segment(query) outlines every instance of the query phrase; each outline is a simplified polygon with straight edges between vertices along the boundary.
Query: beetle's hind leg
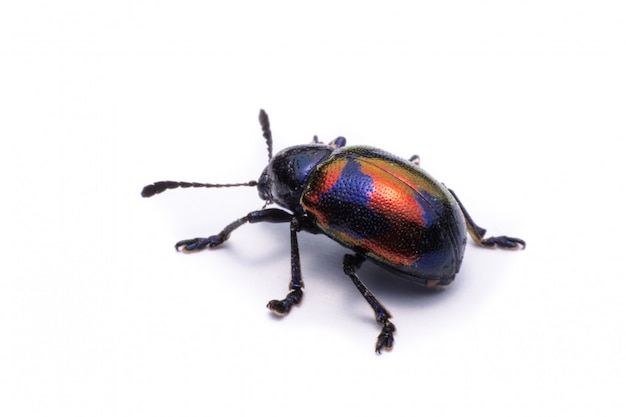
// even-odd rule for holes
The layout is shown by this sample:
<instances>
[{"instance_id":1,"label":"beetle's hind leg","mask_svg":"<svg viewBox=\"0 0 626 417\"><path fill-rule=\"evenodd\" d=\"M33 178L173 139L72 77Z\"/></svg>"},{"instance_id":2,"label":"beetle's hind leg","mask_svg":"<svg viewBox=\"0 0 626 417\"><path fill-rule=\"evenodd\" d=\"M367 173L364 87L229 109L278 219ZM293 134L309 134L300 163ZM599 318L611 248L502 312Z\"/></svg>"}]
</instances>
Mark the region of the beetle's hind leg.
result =
<instances>
[{"instance_id":1,"label":"beetle's hind leg","mask_svg":"<svg viewBox=\"0 0 626 417\"><path fill-rule=\"evenodd\" d=\"M507 249L525 249L526 244L524 240L515 237L503 236L499 236L484 238L486 231L475 223L457 196L451 189L447 189L453 196L461 209L465 219L468 232L475 242L484 247L492 248L495 247Z\"/></svg>"},{"instance_id":2,"label":"beetle's hind leg","mask_svg":"<svg viewBox=\"0 0 626 417\"><path fill-rule=\"evenodd\" d=\"M393 346L394 340L393 334L396 329L394 325L389 320L392 316L386 309L367 288L358 277L356 272L361 266L365 259L362 255L348 255L344 257L343 265L344 273L350 277L357 288L362 295L374 310L376 321L382 325L382 329L377 340L375 349L376 353L380 354L382 349L391 350Z\"/></svg>"}]
</instances>

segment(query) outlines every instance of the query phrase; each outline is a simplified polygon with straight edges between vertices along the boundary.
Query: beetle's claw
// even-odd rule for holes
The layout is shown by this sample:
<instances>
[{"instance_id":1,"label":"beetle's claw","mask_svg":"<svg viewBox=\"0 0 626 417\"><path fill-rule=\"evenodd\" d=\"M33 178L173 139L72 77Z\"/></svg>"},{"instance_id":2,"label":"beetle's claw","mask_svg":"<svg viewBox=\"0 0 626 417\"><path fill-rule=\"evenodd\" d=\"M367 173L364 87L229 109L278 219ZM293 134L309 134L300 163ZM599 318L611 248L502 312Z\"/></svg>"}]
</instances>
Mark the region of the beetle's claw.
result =
<instances>
[{"instance_id":1,"label":"beetle's claw","mask_svg":"<svg viewBox=\"0 0 626 417\"><path fill-rule=\"evenodd\" d=\"M283 316L289 313L291 306L284 301L286 300L272 300L268 302L267 307L270 310L276 315L279 316Z\"/></svg>"},{"instance_id":2,"label":"beetle's claw","mask_svg":"<svg viewBox=\"0 0 626 417\"><path fill-rule=\"evenodd\" d=\"M196 238L190 239L180 241L175 244L176 251L184 250L182 251L188 252L200 250L205 248L208 244L208 240L205 238Z\"/></svg>"},{"instance_id":3,"label":"beetle's claw","mask_svg":"<svg viewBox=\"0 0 626 417\"><path fill-rule=\"evenodd\" d=\"M503 236L497 236L488 238L481 241L481 245L487 247L496 247L506 249L514 250L521 249L521 250L525 249L526 245L525 241L521 239L513 237Z\"/></svg>"},{"instance_id":4,"label":"beetle's claw","mask_svg":"<svg viewBox=\"0 0 626 417\"><path fill-rule=\"evenodd\" d=\"M386 321L378 337L376 345L376 350L375 348L376 353L380 355L382 349L389 351L393 348L394 338L393 333L396 329L394 324L389 321Z\"/></svg>"},{"instance_id":5,"label":"beetle's claw","mask_svg":"<svg viewBox=\"0 0 626 417\"><path fill-rule=\"evenodd\" d=\"M198 238L183 240L176 243L175 247L177 251L183 250L185 252L190 252L197 251L207 248L205 247L212 248L222 244L225 240L219 235L214 235L207 238Z\"/></svg>"},{"instance_id":6,"label":"beetle's claw","mask_svg":"<svg viewBox=\"0 0 626 417\"><path fill-rule=\"evenodd\" d=\"M272 311L275 315L282 316L288 314L292 306L301 302L303 296L303 292L300 288L296 288L288 294L285 299L281 300L272 300L267 304L267 308Z\"/></svg>"}]
</instances>

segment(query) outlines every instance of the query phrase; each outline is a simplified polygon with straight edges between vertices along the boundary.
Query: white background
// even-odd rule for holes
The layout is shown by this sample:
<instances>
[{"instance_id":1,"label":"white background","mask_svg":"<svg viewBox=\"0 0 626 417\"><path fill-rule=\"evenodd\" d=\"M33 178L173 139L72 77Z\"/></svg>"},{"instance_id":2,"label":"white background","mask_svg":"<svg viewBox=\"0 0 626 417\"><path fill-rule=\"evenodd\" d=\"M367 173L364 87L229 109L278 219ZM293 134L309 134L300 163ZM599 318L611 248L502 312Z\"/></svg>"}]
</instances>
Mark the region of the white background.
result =
<instances>
[{"instance_id":1,"label":"white background","mask_svg":"<svg viewBox=\"0 0 626 417\"><path fill-rule=\"evenodd\" d=\"M369 415L484 416L624 415L626 376L623 162L626 105L625 14L617 1L550 1L330 2L164 1L21 1L0 5L0 118L2 198L0 224L0 416L160 416ZM378 146L405 157L419 153L423 167L457 192L477 222L493 234L508 234L528 240L525 252L490 251L469 244L461 272L448 290L432 292L410 286L368 264L360 275L394 315L398 331L394 352L376 356L372 350L378 330L370 309L340 269L344 250L323 236L299 235L306 290L304 303L280 320L264 308L267 300L286 295L289 276L288 225L248 225L237 231L222 249L189 255L174 252L173 244L180 239L213 234L234 219L263 205L254 189L170 191L151 199L140 198L141 187L158 179L233 182L256 179L268 160L256 117L261 106L269 112L277 149L310 141L314 133L326 141L343 134L350 143Z\"/></svg>"}]
</instances>

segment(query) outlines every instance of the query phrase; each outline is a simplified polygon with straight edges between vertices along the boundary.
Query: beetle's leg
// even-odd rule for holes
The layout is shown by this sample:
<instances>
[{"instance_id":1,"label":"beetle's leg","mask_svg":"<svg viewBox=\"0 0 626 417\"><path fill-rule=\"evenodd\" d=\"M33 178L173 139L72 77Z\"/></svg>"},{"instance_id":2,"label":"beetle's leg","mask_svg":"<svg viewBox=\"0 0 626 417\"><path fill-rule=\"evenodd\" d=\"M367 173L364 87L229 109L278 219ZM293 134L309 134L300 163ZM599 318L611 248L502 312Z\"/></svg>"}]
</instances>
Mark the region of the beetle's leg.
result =
<instances>
[{"instance_id":1,"label":"beetle's leg","mask_svg":"<svg viewBox=\"0 0 626 417\"><path fill-rule=\"evenodd\" d=\"M416 155L412 155L409 159L409 161L413 163L418 166L420 165L420 159L419 155L415 154Z\"/></svg>"},{"instance_id":2,"label":"beetle's leg","mask_svg":"<svg viewBox=\"0 0 626 417\"><path fill-rule=\"evenodd\" d=\"M448 189L459 205L461 209L465 219L468 232L474 241L482 246L491 248L496 247L507 249L525 249L526 244L524 240L518 238L506 236L499 236L484 238L486 231L475 223L457 196L451 189Z\"/></svg>"},{"instance_id":3,"label":"beetle's leg","mask_svg":"<svg viewBox=\"0 0 626 417\"><path fill-rule=\"evenodd\" d=\"M363 283L358 277L356 272L361 266L365 259L362 255L351 255L347 254L344 258L343 265L344 273L350 277L357 288L362 295L374 310L376 321L382 325L382 329L377 340L375 349L376 353L381 354L381 349L392 350L394 339L393 332L397 329L389 320L392 316Z\"/></svg>"},{"instance_id":4,"label":"beetle's leg","mask_svg":"<svg viewBox=\"0 0 626 417\"><path fill-rule=\"evenodd\" d=\"M181 250L188 252L201 250L207 247L212 248L216 247L224 243L229 237L234 230L247 223L258 223L262 222L279 223L284 223L288 222L292 219L293 215L283 210L274 208L270 209L265 209L251 212L245 216L236 220L228 225L219 233L205 238L201 237L179 241L175 246L176 250Z\"/></svg>"},{"instance_id":5,"label":"beetle's leg","mask_svg":"<svg viewBox=\"0 0 626 417\"><path fill-rule=\"evenodd\" d=\"M346 138L340 136L329 142L328 145L334 149L341 148L345 146L347 142ZM312 143L322 143L324 142L320 142L318 136L314 135Z\"/></svg>"},{"instance_id":6,"label":"beetle's leg","mask_svg":"<svg viewBox=\"0 0 626 417\"><path fill-rule=\"evenodd\" d=\"M340 136L329 142L329 146L336 149L339 148L346 146L347 141L345 137L342 137Z\"/></svg>"},{"instance_id":7,"label":"beetle's leg","mask_svg":"<svg viewBox=\"0 0 626 417\"><path fill-rule=\"evenodd\" d=\"M299 304L303 296L302 290L304 286L302 281L300 261L299 250L297 239L297 232L300 231L300 222L296 217L292 217L290 226L291 246L291 279L289 287L290 291L284 299L280 300L272 300L267 304L267 308L277 315L286 315L294 304Z\"/></svg>"}]
</instances>

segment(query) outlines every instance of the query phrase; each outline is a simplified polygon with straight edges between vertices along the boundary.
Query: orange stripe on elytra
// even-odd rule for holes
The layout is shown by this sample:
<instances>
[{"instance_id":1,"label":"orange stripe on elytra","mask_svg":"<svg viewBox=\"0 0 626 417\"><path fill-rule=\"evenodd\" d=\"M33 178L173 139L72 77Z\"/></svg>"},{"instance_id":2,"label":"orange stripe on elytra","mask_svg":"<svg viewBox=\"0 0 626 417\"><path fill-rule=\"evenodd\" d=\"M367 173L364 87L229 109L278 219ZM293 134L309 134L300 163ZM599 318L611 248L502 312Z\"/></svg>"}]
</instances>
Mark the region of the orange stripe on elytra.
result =
<instances>
[{"instance_id":1,"label":"orange stripe on elytra","mask_svg":"<svg viewBox=\"0 0 626 417\"><path fill-rule=\"evenodd\" d=\"M328 219L325 213L319 208L320 197L329 192L339 179L348 160L342 159L327 164L318 168L314 174L308 190L303 194L302 203L306 210L315 215L320 226L324 227L328 226Z\"/></svg>"},{"instance_id":2,"label":"orange stripe on elytra","mask_svg":"<svg viewBox=\"0 0 626 417\"><path fill-rule=\"evenodd\" d=\"M419 253L405 254L400 253L393 248L388 248L381 245L379 241L370 239L356 239L345 233L338 233L335 231L334 233L340 241L347 243L349 246L362 249L370 256L383 262L389 264L402 265L407 266L412 264L419 259Z\"/></svg>"},{"instance_id":3,"label":"orange stripe on elytra","mask_svg":"<svg viewBox=\"0 0 626 417\"><path fill-rule=\"evenodd\" d=\"M340 160L332 162L318 169L321 171L316 172L313 183L311 185L310 192L307 192L306 198L312 203L318 203L320 196L330 191L339 179L344 168L348 160L342 159Z\"/></svg>"},{"instance_id":4,"label":"orange stripe on elytra","mask_svg":"<svg viewBox=\"0 0 626 417\"><path fill-rule=\"evenodd\" d=\"M384 170L375 165L367 163L361 163L361 170L364 174L369 176L373 179L374 191L370 193L370 196L368 205L378 213L384 213L388 219L397 218L400 223L405 224L407 222L424 225L424 209L415 198L416 194L415 190L408 185L402 180L397 177L394 172L388 169Z\"/></svg>"},{"instance_id":5,"label":"orange stripe on elytra","mask_svg":"<svg viewBox=\"0 0 626 417\"><path fill-rule=\"evenodd\" d=\"M418 168L412 164L403 164L392 162L379 158L370 158L367 162L371 165L377 167L382 171L386 172L406 184L419 184L420 190L423 190L430 194L438 194L439 184L435 182L427 175L417 170Z\"/></svg>"}]
</instances>

